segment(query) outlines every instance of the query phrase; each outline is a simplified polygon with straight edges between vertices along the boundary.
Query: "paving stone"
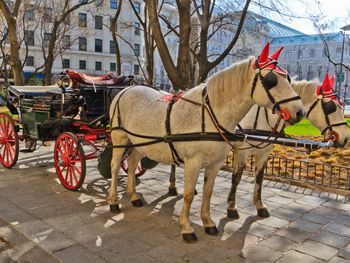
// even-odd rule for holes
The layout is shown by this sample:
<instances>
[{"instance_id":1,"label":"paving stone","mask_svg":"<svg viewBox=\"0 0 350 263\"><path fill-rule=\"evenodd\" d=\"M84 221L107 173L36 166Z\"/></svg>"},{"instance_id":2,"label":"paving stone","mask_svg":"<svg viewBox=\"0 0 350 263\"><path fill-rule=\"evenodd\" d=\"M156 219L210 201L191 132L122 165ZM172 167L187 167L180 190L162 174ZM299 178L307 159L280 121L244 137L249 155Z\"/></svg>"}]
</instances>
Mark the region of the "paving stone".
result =
<instances>
[{"instance_id":1,"label":"paving stone","mask_svg":"<svg viewBox=\"0 0 350 263\"><path fill-rule=\"evenodd\" d=\"M279 196L275 196L268 198L265 200L270 202L279 204L284 205L291 204L289 203L293 202L293 199Z\"/></svg>"},{"instance_id":2,"label":"paving stone","mask_svg":"<svg viewBox=\"0 0 350 263\"><path fill-rule=\"evenodd\" d=\"M273 216L268 217L270 218L266 218L257 222L259 224L265 225L270 227L278 229L286 226L290 224L289 223L287 220L281 219L277 217Z\"/></svg>"},{"instance_id":3,"label":"paving stone","mask_svg":"<svg viewBox=\"0 0 350 263\"><path fill-rule=\"evenodd\" d=\"M302 214L292 210L287 207L285 208L281 207L279 208L271 211L271 213L272 215L286 220L289 221L293 221L301 217L302 215Z\"/></svg>"},{"instance_id":4,"label":"paving stone","mask_svg":"<svg viewBox=\"0 0 350 263\"><path fill-rule=\"evenodd\" d=\"M283 254L270 248L257 244L259 245L253 245L249 247L244 251L243 252L244 258L246 258L246 262L250 262L254 263L259 262L275 262L275 261L283 256Z\"/></svg>"},{"instance_id":5,"label":"paving stone","mask_svg":"<svg viewBox=\"0 0 350 263\"><path fill-rule=\"evenodd\" d=\"M345 248L340 251L338 255L343 258L345 258L349 260L350 260L350 244L348 244Z\"/></svg>"},{"instance_id":6,"label":"paving stone","mask_svg":"<svg viewBox=\"0 0 350 263\"><path fill-rule=\"evenodd\" d=\"M350 238L345 236L333 233L326 231L323 231L319 232L312 237L312 240L318 241L324 244L338 248L338 249L343 247L350 242Z\"/></svg>"},{"instance_id":7,"label":"paving stone","mask_svg":"<svg viewBox=\"0 0 350 263\"><path fill-rule=\"evenodd\" d=\"M300 229L304 231L313 233L319 230L322 226L321 224L312 223L312 222L305 220L299 219L297 220L291 224L290 225L291 227L295 227Z\"/></svg>"},{"instance_id":8,"label":"paving stone","mask_svg":"<svg viewBox=\"0 0 350 263\"><path fill-rule=\"evenodd\" d=\"M307 254L319 259L324 260L329 260L333 257L338 253L338 250L332 247L323 244L319 242L311 241L306 241L305 243L299 246L294 249L302 253Z\"/></svg>"},{"instance_id":9,"label":"paving stone","mask_svg":"<svg viewBox=\"0 0 350 263\"><path fill-rule=\"evenodd\" d=\"M286 238L278 236L272 236L268 238L259 243L260 244L275 250L282 252L284 252L291 249L297 245L296 243Z\"/></svg>"},{"instance_id":10,"label":"paving stone","mask_svg":"<svg viewBox=\"0 0 350 263\"><path fill-rule=\"evenodd\" d=\"M306 214L303 216L302 217L303 220L307 220L315 223L325 225L331 221L333 217L322 215L316 212L311 212L307 214Z\"/></svg>"},{"instance_id":11,"label":"paving stone","mask_svg":"<svg viewBox=\"0 0 350 263\"><path fill-rule=\"evenodd\" d=\"M295 212L303 214L308 212L314 209L314 207L294 202L291 203L286 206L284 206L284 208L292 211L296 211Z\"/></svg>"},{"instance_id":12,"label":"paving stone","mask_svg":"<svg viewBox=\"0 0 350 263\"><path fill-rule=\"evenodd\" d=\"M248 233L262 238L266 236L271 234L276 231L276 229L266 226L258 224L252 224L249 230L248 229Z\"/></svg>"},{"instance_id":13,"label":"paving stone","mask_svg":"<svg viewBox=\"0 0 350 263\"><path fill-rule=\"evenodd\" d=\"M334 257L329 261L327 262L330 263L349 263L349 260L347 259L342 258L338 257Z\"/></svg>"},{"instance_id":14,"label":"paving stone","mask_svg":"<svg viewBox=\"0 0 350 263\"><path fill-rule=\"evenodd\" d=\"M284 191L279 193L280 196L292 199L296 199L302 197L303 197L303 195L296 193L288 191Z\"/></svg>"},{"instance_id":15,"label":"paving stone","mask_svg":"<svg viewBox=\"0 0 350 263\"><path fill-rule=\"evenodd\" d=\"M320 263L324 262L324 261L317 259L309 255L292 250L290 251L289 251L281 258L277 261L275 262L282 263L290 263L294 262L311 263Z\"/></svg>"},{"instance_id":16,"label":"paving stone","mask_svg":"<svg viewBox=\"0 0 350 263\"><path fill-rule=\"evenodd\" d=\"M63 249L54 253L54 255L64 262L85 263L107 263L108 261L104 259L100 256L90 252L89 250L79 245L74 245L64 249Z\"/></svg>"},{"instance_id":17,"label":"paving stone","mask_svg":"<svg viewBox=\"0 0 350 263\"><path fill-rule=\"evenodd\" d=\"M297 203L299 203L316 207L326 202L327 200L322 198L311 196L304 196L296 200Z\"/></svg>"},{"instance_id":18,"label":"paving stone","mask_svg":"<svg viewBox=\"0 0 350 263\"><path fill-rule=\"evenodd\" d=\"M330 223L324 228L327 230L331 232L350 237L350 226L346 226L342 224L334 223Z\"/></svg>"},{"instance_id":19,"label":"paving stone","mask_svg":"<svg viewBox=\"0 0 350 263\"><path fill-rule=\"evenodd\" d=\"M179 247L174 247L173 245L167 244L163 244L152 249L145 253L148 253L146 254L154 258L156 258L166 262L167 261L169 261L169 259L175 259L184 257L187 253L187 251Z\"/></svg>"},{"instance_id":20,"label":"paving stone","mask_svg":"<svg viewBox=\"0 0 350 263\"><path fill-rule=\"evenodd\" d=\"M335 217L334 222L345 225L350 227L350 216L342 214L341 214L336 218Z\"/></svg>"},{"instance_id":21,"label":"paving stone","mask_svg":"<svg viewBox=\"0 0 350 263\"><path fill-rule=\"evenodd\" d=\"M288 226L290 227L287 227L277 231L275 234L279 236L285 237L295 242L300 243L304 242L304 241L312 236L312 233L308 232L306 232L298 228L292 227Z\"/></svg>"},{"instance_id":22,"label":"paving stone","mask_svg":"<svg viewBox=\"0 0 350 263\"><path fill-rule=\"evenodd\" d=\"M350 204L346 204L331 200L329 201L328 201L322 204L324 206L337 209L342 210L349 212L350 210Z\"/></svg>"}]
</instances>

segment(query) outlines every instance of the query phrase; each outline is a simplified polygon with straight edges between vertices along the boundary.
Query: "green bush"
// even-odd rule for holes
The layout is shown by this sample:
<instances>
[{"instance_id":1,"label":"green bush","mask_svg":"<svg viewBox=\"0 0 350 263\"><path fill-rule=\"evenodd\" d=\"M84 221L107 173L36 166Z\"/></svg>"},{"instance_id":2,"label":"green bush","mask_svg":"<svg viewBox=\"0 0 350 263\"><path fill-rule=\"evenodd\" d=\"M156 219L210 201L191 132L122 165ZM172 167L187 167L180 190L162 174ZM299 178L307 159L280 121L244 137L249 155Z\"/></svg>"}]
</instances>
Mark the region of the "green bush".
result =
<instances>
[{"instance_id":1,"label":"green bush","mask_svg":"<svg viewBox=\"0 0 350 263\"><path fill-rule=\"evenodd\" d=\"M33 86L42 86L43 84L43 79L35 77L36 76L30 77L28 80L27 78L26 85Z\"/></svg>"}]
</instances>

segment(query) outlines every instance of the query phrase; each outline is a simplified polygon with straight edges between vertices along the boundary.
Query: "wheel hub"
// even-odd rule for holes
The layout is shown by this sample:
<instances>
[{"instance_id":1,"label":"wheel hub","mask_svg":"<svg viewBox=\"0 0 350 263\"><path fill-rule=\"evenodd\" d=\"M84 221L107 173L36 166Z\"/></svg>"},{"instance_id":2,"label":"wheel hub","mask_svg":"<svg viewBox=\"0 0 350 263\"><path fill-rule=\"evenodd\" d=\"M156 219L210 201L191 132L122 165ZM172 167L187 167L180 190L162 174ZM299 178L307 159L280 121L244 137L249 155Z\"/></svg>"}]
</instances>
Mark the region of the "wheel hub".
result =
<instances>
[{"instance_id":1,"label":"wheel hub","mask_svg":"<svg viewBox=\"0 0 350 263\"><path fill-rule=\"evenodd\" d=\"M6 142L6 138L4 137L0 137L0 144L5 144Z\"/></svg>"},{"instance_id":2,"label":"wheel hub","mask_svg":"<svg viewBox=\"0 0 350 263\"><path fill-rule=\"evenodd\" d=\"M70 156L63 156L62 161L63 159L63 166L66 167L70 166L71 165L71 161L69 157Z\"/></svg>"}]
</instances>

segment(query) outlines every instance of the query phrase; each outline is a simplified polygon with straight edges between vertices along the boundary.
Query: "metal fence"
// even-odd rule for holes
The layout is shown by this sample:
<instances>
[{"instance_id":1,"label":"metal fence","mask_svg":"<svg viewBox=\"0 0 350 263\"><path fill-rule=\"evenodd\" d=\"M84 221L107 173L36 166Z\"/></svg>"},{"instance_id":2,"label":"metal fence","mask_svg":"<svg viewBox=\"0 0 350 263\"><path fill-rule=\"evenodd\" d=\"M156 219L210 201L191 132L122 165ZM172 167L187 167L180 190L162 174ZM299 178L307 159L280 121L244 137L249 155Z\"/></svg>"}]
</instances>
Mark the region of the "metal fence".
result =
<instances>
[{"instance_id":1,"label":"metal fence","mask_svg":"<svg viewBox=\"0 0 350 263\"><path fill-rule=\"evenodd\" d=\"M340 166L322 163L313 162L304 160L300 160L275 156L270 156L265 167L265 177L269 179L288 183L309 188L340 194L346 196L350 196L350 167ZM252 157L247 161L246 170L250 172L254 172L254 157ZM232 165L234 160L227 159L225 168L228 170L232 170ZM234 158L230 156L229 158Z\"/></svg>"}]
</instances>

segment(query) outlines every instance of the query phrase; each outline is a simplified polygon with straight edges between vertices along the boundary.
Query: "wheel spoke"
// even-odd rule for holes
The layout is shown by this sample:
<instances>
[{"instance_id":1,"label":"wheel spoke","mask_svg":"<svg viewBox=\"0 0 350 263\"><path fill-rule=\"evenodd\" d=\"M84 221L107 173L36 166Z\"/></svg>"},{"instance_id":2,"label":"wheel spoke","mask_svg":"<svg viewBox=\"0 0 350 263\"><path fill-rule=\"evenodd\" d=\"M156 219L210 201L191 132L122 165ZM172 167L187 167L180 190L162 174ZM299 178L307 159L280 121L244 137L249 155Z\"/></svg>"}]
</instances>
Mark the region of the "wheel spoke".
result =
<instances>
[{"instance_id":1,"label":"wheel spoke","mask_svg":"<svg viewBox=\"0 0 350 263\"><path fill-rule=\"evenodd\" d=\"M65 182L69 183L68 182L67 179L68 181L68 177L69 167L67 167L67 170L65 176Z\"/></svg>"},{"instance_id":2,"label":"wheel spoke","mask_svg":"<svg viewBox=\"0 0 350 263\"><path fill-rule=\"evenodd\" d=\"M5 124L5 134L4 134L6 138L8 136L10 123L8 119L6 119Z\"/></svg>"},{"instance_id":3,"label":"wheel spoke","mask_svg":"<svg viewBox=\"0 0 350 263\"><path fill-rule=\"evenodd\" d=\"M73 182L72 173L72 168L73 167L69 166L69 169L70 173L69 171L70 181L70 185L73 186Z\"/></svg>"},{"instance_id":4,"label":"wheel spoke","mask_svg":"<svg viewBox=\"0 0 350 263\"><path fill-rule=\"evenodd\" d=\"M78 172L79 176L80 175L81 177L82 173L75 165L72 165L73 169L77 172Z\"/></svg>"},{"instance_id":5,"label":"wheel spoke","mask_svg":"<svg viewBox=\"0 0 350 263\"><path fill-rule=\"evenodd\" d=\"M73 164L72 167L71 171L73 175L75 182L75 184L78 184L79 182L79 180L78 180L74 170L75 166Z\"/></svg>"}]
</instances>

